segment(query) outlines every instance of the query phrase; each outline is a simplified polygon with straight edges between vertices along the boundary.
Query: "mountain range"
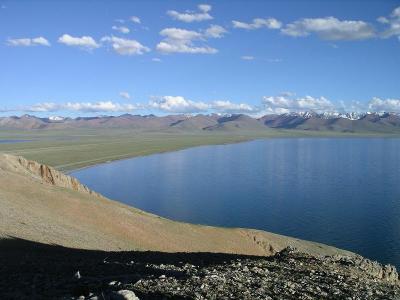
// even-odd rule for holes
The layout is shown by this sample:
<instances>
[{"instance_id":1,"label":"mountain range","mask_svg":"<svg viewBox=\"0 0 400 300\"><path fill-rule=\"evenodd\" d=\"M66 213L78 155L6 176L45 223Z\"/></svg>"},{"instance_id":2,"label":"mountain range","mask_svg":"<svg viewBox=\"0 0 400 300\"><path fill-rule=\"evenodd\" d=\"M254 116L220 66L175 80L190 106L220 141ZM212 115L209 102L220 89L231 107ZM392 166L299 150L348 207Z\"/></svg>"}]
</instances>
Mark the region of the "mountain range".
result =
<instances>
[{"instance_id":1,"label":"mountain range","mask_svg":"<svg viewBox=\"0 0 400 300\"><path fill-rule=\"evenodd\" d=\"M171 130L194 131L235 131L239 130L246 131L256 131L270 129L290 129L316 131L355 132L386 132L391 133L400 132L400 114L392 113L348 113L344 114L334 113L327 113L304 112L300 113L271 114L256 118L243 114L221 115L215 114L205 115L201 114L195 115L169 115L165 116L124 114L119 116L104 116L71 118L58 116L54 117L42 118L31 115L0 117L0 129L18 129L22 130L43 129L103 128L124 128L147 131Z\"/></svg>"}]
</instances>

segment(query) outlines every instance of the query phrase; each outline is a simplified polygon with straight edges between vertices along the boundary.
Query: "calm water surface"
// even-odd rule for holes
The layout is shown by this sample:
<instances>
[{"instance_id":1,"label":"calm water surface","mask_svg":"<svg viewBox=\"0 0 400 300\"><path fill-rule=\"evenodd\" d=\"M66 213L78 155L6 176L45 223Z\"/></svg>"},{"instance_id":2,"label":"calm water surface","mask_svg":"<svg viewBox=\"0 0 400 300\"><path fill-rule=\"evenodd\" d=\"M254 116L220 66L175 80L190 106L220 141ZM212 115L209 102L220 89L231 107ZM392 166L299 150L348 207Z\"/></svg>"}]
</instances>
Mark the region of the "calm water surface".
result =
<instances>
[{"instance_id":1,"label":"calm water surface","mask_svg":"<svg viewBox=\"0 0 400 300\"><path fill-rule=\"evenodd\" d=\"M93 189L109 197L150 212L176 220L220 226L256 228L309 240L317 241L357 252L367 257L400 266L400 139L298 139L261 140L238 144L200 147L174 152L114 162L84 169L71 174Z\"/></svg>"},{"instance_id":2,"label":"calm water surface","mask_svg":"<svg viewBox=\"0 0 400 300\"><path fill-rule=\"evenodd\" d=\"M0 144L5 144L18 143L29 142L32 140L12 140L0 139Z\"/></svg>"}]
</instances>

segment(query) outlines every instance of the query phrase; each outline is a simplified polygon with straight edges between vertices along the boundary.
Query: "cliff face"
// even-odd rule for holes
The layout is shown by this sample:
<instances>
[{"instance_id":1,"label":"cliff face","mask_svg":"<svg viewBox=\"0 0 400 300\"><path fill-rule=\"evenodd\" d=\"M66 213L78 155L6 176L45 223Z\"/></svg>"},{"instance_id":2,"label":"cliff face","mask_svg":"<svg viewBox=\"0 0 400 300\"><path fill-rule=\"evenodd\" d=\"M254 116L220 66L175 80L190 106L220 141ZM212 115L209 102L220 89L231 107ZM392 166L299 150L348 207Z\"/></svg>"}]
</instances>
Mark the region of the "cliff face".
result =
<instances>
[{"instance_id":1,"label":"cliff face","mask_svg":"<svg viewBox=\"0 0 400 300\"><path fill-rule=\"evenodd\" d=\"M91 190L86 186L80 183L77 179L62 173L49 166L17 156L3 154L0 160L0 167L7 170L21 173L25 173L27 172L41 180L45 183L55 186L71 189L80 192L96 196L101 198L101 195Z\"/></svg>"}]
</instances>

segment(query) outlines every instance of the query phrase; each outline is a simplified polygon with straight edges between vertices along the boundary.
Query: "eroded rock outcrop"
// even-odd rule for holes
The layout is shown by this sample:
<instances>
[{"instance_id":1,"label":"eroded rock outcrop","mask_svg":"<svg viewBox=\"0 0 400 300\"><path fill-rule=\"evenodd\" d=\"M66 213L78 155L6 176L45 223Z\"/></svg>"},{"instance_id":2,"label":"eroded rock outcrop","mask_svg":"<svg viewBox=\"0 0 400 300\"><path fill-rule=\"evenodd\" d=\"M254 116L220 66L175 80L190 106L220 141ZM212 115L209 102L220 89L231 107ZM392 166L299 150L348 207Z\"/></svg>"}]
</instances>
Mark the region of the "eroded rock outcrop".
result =
<instances>
[{"instance_id":1,"label":"eroded rock outcrop","mask_svg":"<svg viewBox=\"0 0 400 300\"><path fill-rule=\"evenodd\" d=\"M28 172L41 180L46 183L54 186L66 188L85 193L101 197L101 195L91 190L86 186L80 183L77 179L58 171L53 168L35 161L28 160L20 156L15 156L7 154L2 154L0 157L0 168L15 172L24 173Z\"/></svg>"}]
</instances>

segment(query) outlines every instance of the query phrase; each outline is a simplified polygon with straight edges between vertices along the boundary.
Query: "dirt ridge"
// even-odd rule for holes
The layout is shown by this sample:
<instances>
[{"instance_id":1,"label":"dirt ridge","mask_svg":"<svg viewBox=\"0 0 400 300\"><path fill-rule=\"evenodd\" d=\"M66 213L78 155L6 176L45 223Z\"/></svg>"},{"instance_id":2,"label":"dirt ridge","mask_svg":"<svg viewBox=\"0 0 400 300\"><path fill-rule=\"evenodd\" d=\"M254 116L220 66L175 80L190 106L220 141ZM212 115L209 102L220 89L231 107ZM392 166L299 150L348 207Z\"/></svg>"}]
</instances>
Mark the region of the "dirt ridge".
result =
<instances>
[{"instance_id":1,"label":"dirt ridge","mask_svg":"<svg viewBox=\"0 0 400 300\"><path fill-rule=\"evenodd\" d=\"M43 180L46 183L54 186L72 189L72 190L92 195L99 197L103 197L98 193L93 191L86 186L81 183L75 178L65 174L53 168L35 161L29 160L21 156L16 156L7 154L3 154L3 159L0 160L3 161L3 168L5 161L9 169L16 171L22 172L27 171Z\"/></svg>"}]
</instances>

